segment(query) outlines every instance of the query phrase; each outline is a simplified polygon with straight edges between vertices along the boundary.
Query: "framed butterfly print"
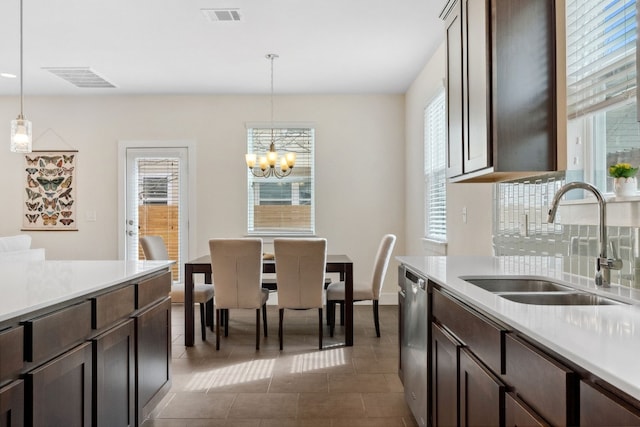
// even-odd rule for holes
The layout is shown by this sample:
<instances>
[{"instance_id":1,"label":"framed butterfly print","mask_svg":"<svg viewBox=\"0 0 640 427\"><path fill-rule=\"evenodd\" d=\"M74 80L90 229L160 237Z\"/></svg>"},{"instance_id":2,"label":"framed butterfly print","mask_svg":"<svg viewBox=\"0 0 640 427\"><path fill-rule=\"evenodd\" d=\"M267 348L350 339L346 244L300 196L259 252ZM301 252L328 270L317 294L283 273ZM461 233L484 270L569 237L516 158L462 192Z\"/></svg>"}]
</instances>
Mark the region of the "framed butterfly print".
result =
<instances>
[{"instance_id":1,"label":"framed butterfly print","mask_svg":"<svg viewBox=\"0 0 640 427\"><path fill-rule=\"evenodd\" d=\"M24 196L22 230L77 231L76 206L76 185L77 151L35 151L25 155L24 182Z\"/></svg>"}]
</instances>

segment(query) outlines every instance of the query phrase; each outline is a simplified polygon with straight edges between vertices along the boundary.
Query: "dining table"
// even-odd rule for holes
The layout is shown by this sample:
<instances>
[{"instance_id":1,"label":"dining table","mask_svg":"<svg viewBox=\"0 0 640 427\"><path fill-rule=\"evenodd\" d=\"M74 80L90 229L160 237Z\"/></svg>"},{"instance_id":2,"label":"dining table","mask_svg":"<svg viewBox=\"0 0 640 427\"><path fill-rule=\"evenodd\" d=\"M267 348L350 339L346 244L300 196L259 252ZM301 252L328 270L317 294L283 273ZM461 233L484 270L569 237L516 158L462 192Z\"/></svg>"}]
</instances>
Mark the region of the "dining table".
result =
<instances>
[{"instance_id":1,"label":"dining table","mask_svg":"<svg viewBox=\"0 0 640 427\"><path fill-rule=\"evenodd\" d=\"M204 255L185 263L185 278L184 282L185 290L185 294L184 298L185 304L184 310L185 320L185 346L190 347L194 345L194 301L193 297L194 281L194 274L204 274L204 283L208 284L212 284L212 277L211 260L210 255ZM345 346L353 346L353 263L347 255L339 254L327 254L325 271L328 273L339 273L340 280L345 282ZM274 259L265 258L262 262L263 269L263 273L276 273L276 283L277 281L276 263Z\"/></svg>"}]
</instances>

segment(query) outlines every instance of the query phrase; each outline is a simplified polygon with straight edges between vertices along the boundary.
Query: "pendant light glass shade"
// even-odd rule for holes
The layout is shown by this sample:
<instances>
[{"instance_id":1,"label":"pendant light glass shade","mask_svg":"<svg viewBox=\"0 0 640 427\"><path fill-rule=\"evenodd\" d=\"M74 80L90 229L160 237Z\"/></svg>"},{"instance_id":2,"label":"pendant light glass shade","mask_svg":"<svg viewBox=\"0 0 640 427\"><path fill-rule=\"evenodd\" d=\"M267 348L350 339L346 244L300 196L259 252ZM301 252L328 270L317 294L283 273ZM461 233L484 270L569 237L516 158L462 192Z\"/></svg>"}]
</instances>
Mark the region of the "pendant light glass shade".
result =
<instances>
[{"instance_id":1,"label":"pendant light glass shade","mask_svg":"<svg viewBox=\"0 0 640 427\"><path fill-rule=\"evenodd\" d=\"M25 119L21 115L16 119L11 121L11 138L10 151L20 153L28 153L32 151L32 125L30 121Z\"/></svg>"}]
</instances>

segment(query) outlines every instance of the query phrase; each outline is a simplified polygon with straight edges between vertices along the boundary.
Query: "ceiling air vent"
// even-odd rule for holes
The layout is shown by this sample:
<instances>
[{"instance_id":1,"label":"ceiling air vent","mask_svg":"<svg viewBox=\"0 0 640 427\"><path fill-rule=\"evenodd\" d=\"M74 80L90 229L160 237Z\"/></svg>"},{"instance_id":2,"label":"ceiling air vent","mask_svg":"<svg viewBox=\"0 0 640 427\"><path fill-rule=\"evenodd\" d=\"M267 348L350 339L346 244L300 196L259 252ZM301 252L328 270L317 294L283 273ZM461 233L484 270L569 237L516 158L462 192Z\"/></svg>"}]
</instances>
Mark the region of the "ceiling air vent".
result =
<instances>
[{"instance_id":1,"label":"ceiling air vent","mask_svg":"<svg viewBox=\"0 0 640 427\"><path fill-rule=\"evenodd\" d=\"M240 11L239 9L201 9L201 11L209 21L214 22L235 22L241 20Z\"/></svg>"},{"instance_id":2,"label":"ceiling air vent","mask_svg":"<svg viewBox=\"0 0 640 427\"><path fill-rule=\"evenodd\" d=\"M80 88L114 88L117 87L98 75L89 67L42 67L42 68Z\"/></svg>"}]
</instances>

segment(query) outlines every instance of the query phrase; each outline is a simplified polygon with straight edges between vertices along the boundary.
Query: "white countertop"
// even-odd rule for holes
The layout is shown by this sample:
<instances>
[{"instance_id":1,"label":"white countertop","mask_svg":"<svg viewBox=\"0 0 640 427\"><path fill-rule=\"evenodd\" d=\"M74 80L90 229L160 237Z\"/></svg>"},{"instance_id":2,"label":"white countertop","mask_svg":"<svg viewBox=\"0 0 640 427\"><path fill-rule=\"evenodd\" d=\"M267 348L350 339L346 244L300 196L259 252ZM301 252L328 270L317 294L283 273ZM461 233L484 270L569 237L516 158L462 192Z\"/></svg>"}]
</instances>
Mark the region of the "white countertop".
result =
<instances>
[{"instance_id":1,"label":"white countertop","mask_svg":"<svg viewBox=\"0 0 640 427\"><path fill-rule=\"evenodd\" d=\"M525 256L503 257L397 257L398 261L425 275L465 301L483 311L587 370L640 401L640 370L637 366L640 355L640 291L615 285L608 289L596 288L593 279L566 274L562 270L562 260L554 257L533 257ZM460 278L475 276L499 276L503 275L545 277L569 284L579 289L633 303L637 305L566 306L532 305L513 302L478 287Z\"/></svg>"},{"instance_id":2,"label":"white countertop","mask_svg":"<svg viewBox=\"0 0 640 427\"><path fill-rule=\"evenodd\" d=\"M38 262L22 262L0 263L0 322L20 317L25 314L96 292L127 281L133 280L144 275L165 269L173 264L173 261L40 261Z\"/></svg>"}]
</instances>

